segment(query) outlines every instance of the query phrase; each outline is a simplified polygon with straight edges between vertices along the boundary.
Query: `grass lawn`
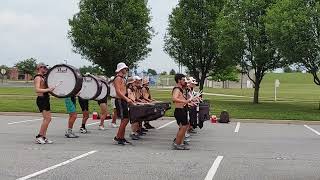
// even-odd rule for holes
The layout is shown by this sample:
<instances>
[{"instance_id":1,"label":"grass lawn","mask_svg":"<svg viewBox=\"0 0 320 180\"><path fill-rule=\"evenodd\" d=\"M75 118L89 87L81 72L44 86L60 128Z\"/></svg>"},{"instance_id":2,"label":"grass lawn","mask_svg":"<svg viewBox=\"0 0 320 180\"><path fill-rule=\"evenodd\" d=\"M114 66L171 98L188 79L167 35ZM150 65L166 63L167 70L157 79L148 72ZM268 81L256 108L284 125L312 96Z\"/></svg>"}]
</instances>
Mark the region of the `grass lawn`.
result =
<instances>
[{"instance_id":1,"label":"grass lawn","mask_svg":"<svg viewBox=\"0 0 320 180\"><path fill-rule=\"evenodd\" d=\"M314 84L311 75L298 73L286 74L271 74L267 74L261 86L260 98L261 103L257 105L252 104L253 89L212 89L206 88L205 92L209 93L245 96L243 97L226 97L206 95L205 99L209 101L212 107L212 113L217 115L223 110L227 110L233 118L258 119L272 119L295 120L320 120L320 112L319 108L320 96L320 87ZM0 90L0 112L38 112L35 103L36 98L32 88L20 88L2 87ZM171 101L170 97L171 93L169 89L166 91L156 89L152 89L153 98L164 101ZM58 99L53 97L51 99L52 112L66 113L65 107L62 99ZM278 90L278 102L273 102L274 96L274 83L275 79L279 79L281 83L280 87ZM90 104L91 111L99 109L95 101L91 101ZM171 109L166 115L172 116L173 112ZM79 112L81 110L77 107Z\"/></svg>"}]
</instances>

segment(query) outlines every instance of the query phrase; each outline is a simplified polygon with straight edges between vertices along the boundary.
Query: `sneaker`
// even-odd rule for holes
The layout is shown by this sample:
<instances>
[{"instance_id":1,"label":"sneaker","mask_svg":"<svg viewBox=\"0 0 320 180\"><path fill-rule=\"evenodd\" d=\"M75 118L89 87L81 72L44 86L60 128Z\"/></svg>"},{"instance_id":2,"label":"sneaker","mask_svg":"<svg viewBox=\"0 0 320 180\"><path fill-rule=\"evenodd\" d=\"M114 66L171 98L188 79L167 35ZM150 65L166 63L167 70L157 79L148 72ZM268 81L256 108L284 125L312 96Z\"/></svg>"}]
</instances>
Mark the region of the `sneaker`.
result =
<instances>
[{"instance_id":1,"label":"sneaker","mask_svg":"<svg viewBox=\"0 0 320 180\"><path fill-rule=\"evenodd\" d=\"M65 136L68 138L78 138L79 136L73 133L72 130L73 129L68 129L66 132Z\"/></svg>"},{"instance_id":2,"label":"sneaker","mask_svg":"<svg viewBox=\"0 0 320 180\"><path fill-rule=\"evenodd\" d=\"M46 144L46 143L43 137L36 137L36 143L39 144Z\"/></svg>"},{"instance_id":3,"label":"sneaker","mask_svg":"<svg viewBox=\"0 0 320 180\"><path fill-rule=\"evenodd\" d=\"M80 131L80 133L84 134L88 133L87 129L86 128L82 128L81 126Z\"/></svg>"},{"instance_id":4,"label":"sneaker","mask_svg":"<svg viewBox=\"0 0 320 180\"><path fill-rule=\"evenodd\" d=\"M185 138L189 138L191 135L187 133L185 134Z\"/></svg>"},{"instance_id":5,"label":"sneaker","mask_svg":"<svg viewBox=\"0 0 320 180\"><path fill-rule=\"evenodd\" d=\"M148 132L148 130L144 128L141 128L141 131L144 132Z\"/></svg>"},{"instance_id":6,"label":"sneaker","mask_svg":"<svg viewBox=\"0 0 320 180\"><path fill-rule=\"evenodd\" d=\"M114 136L113 142L118 145L125 145L123 141L115 137Z\"/></svg>"},{"instance_id":7,"label":"sneaker","mask_svg":"<svg viewBox=\"0 0 320 180\"><path fill-rule=\"evenodd\" d=\"M184 145L178 145L174 143L173 142L172 148L173 146L173 150L191 150L189 148Z\"/></svg>"},{"instance_id":8,"label":"sneaker","mask_svg":"<svg viewBox=\"0 0 320 180\"><path fill-rule=\"evenodd\" d=\"M111 127L114 128L118 128L120 126L114 123L111 123Z\"/></svg>"},{"instance_id":9,"label":"sneaker","mask_svg":"<svg viewBox=\"0 0 320 180\"><path fill-rule=\"evenodd\" d=\"M144 125L146 129L154 129L156 128L152 126L148 123L145 123Z\"/></svg>"},{"instance_id":10,"label":"sneaker","mask_svg":"<svg viewBox=\"0 0 320 180\"><path fill-rule=\"evenodd\" d=\"M43 137L44 140L46 144L53 144L53 141L50 140L45 137Z\"/></svg>"},{"instance_id":11,"label":"sneaker","mask_svg":"<svg viewBox=\"0 0 320 180\"><path fill-rule=\"evenodd\" d=\"M130 134L130 138L133 140L137 140L141 139L138 135L134 134Z\"/></svg>"},{"instance_id":12,"label":"sneaker","mask_svg":"<svg viewBox=\"0 0 320 180\"><path fill-rule=\"evenodd\" d=\"M194 129L190 129L192 130L189 130L189 133L193 134L197 134L197 130L196 132Z\"/></svg>"},{"instance_id":13,"label":"sneaker","mask_svg":"<svg viewBox=\"0 0 320 180\"><path fill-rule=\"evenodd\" d=\"M185 141L184 140L183 145L190 145L190 143ZM174 138L173 143L176 143L176 138Z\"/></svg>"},{"instance_id":14,"label":"sneaker","mask_svg":"<svg viewBox=\"0 0 320 180\"><path fill-rule=\"evenodd\" d=\"M138 135L141 136L145 136L146 134L146 133L141 131L137 131Z\"/></svg>"},{"instance_id":15,"label":"sneaker","mask_svg":"<svg viewBox=\"0 0 320 180\"><path fill-rule=\"evenodd\" d=\"M185 143L186 142L190 142L192 140L189 138L184 138Z\"/></svg>"},{"instance_id":16,"label":"sneaker","mask_svg":"<svg viewBox=\"0 0 320 180\"><path fill-rule=\"evenodd\" d=\"M99 130L105 131L103 130L105 130L104 126L100 126L99 124Z\"/></svg>"},{"instance_id":17,"label":"sneaker","mask_svg":"<svg viewBox=\"0 0 320 180\"><path fill-rule=\"evenodd\" d=\"M133 144L125 139L120 140L125 144L123 145L131 145Z\"/></svg>"}]
</instances>

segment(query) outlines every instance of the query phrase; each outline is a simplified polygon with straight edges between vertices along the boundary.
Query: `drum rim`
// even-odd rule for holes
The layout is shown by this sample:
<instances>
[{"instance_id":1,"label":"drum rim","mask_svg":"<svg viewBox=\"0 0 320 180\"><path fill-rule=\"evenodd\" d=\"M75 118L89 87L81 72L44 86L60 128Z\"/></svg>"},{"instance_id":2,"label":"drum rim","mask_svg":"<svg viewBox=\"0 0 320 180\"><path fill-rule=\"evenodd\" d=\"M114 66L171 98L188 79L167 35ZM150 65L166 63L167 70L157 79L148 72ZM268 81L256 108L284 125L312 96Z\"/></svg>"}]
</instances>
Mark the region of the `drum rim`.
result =
<instances>
[{"instance_id":1,"label":"drum rim","mask_svg":"<svg viewBox=\"0 0 320 180\"><path fill-rule=\"evenodd\" d=\"M87 100L94 100L100 95L102 90L102 86L99 82L98 78L93 75L89 74L82 75L83 78L88 77L90 77L94 79L98 86L98 89L95 95L96 96L94 96L91 98Z\"/></svg>"},{"instance_id":2,"label":"drum rim","mask_svg":"<svg viewBox=\"0 0 320 180\"><path fill-rule=\"evenodd\" d=\"M107 94L104 98L100 99L96 99L100 96L101 93L100 93L97 98L93 99L96 101L99 101L104 100L108 98L110 93L110 87L109 87L107 82L105 80L99 79L97 80L100 81L100 82L105 84L107 88ZM101 84L101 88L102 89L102 86ZM101 92L103 91L101 90Z\"/></svg>"},{"instance_id":3,"label":"drum rim","mask_svg":"<svg viewBox=\"0 0 320 180\"><path fill-rule=\"evenodd\" d=\"M76 82L75 87L73 89L70 93L64 96L60 96L52 92L50 92L51 95L58 98L64 98L73 96L81 90L83 81L83 78L79 78L76 76L77 72L75 71L78 69L74 67L74 66L66 64L59 64L55 65L51 68L48 70L47 75L45 79L45 84L48 88L48 73L49 75L51 71L55 68L60 66L64 67L62 66L66 66L73 72L74 78L75 76ZM80 88L76 86L79 86L81 83L80 90L78 89ZM80 80L80 84L78 84L79 82L76 80Z\"/></svg>"}]
</instances>

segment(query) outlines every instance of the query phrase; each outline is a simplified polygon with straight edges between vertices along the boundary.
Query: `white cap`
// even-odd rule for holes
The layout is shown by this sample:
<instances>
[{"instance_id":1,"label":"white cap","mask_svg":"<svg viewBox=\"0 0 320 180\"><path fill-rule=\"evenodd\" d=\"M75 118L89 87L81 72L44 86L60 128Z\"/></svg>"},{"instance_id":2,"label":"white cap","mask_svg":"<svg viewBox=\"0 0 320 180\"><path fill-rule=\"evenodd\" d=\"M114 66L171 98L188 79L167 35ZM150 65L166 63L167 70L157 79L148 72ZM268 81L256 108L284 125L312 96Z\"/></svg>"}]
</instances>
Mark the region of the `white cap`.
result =
<instances>
[{"instance_id":1,"label":"white cap","mask_svg":"<svg viewBox=\"0 0 320 180\"><path fill-rule=\"evenodd\" d=\"M134 76L134 78L133 76L134 80L142 80L142 78L138 76Z\"/></svg>"},{"instance_id":2,"label":"white cap","mask_svg":"<svg viewBox=\"0 0 320 180\"><path fill-rule=\"evenodd\" d=\"M128 69L128 66L124 63L120 62L122 63L119 63L117 64L117 68L115 72L118 73L119 72L123 69Z\"/></svg>"},{"instance_id":3,"label":"white cap","mask_svg":"<svg viewBox=\"0 0 320 180\"><path fill-rule=\"evenodd\" d=\"M198 83L195 78L191 77L189 77L188 83L191 83L197 85Z\"/></svg>"}]
</instances>

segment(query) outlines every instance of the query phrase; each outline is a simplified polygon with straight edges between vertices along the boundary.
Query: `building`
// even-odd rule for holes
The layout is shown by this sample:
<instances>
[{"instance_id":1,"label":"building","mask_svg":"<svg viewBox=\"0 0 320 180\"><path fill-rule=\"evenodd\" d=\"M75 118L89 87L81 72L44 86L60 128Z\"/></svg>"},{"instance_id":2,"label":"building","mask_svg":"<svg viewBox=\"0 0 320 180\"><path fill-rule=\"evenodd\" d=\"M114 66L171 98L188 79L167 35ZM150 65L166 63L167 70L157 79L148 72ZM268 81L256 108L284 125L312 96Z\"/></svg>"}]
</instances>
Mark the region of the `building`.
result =
<instances>
[{"instance_id":1,"label":"building","mask_svg":"<svg viewBox=\"0 0 320 180\"><path fill-rule=\"evenodd\" d=\"M33 79L32 75L28 74L24 74L19 71L18 68L14 67L13 67L11 68L10 68L7 74L8 78L8 80L22 80L26 81L31 80Z\"/></svg>"}]
</instances>

